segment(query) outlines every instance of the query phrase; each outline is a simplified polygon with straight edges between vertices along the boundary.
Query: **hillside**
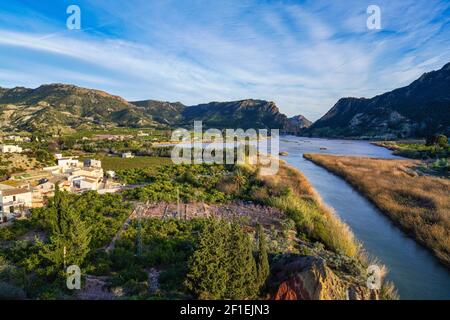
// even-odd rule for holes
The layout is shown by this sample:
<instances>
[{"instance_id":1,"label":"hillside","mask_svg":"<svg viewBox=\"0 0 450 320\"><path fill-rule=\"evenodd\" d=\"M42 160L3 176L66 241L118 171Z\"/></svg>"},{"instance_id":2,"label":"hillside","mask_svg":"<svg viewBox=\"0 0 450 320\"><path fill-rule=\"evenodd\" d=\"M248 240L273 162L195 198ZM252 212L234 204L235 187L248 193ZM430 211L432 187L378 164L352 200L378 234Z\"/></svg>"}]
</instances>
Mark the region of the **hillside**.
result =
<instances>
[{"instance_id":1,"label":"hillside","mask_svg":"<svg viewBox=\"0 0 450 320\"><path fill-rule=\"evenodd\" d=\"M174 126L192 127L194 121L202 121L205 128L219 128L217 129L232 128L279 129L283 132L294 133L298 133L300 129L307 126L311 122L302 116L298 116L290 118L280 112L275 103L263 100L246 99L245 100L226 102L213 102L190 106L185 106L178 102L174 103L149 100L133 102L138 108L158 122Z\"/></svg>"},{"instance_id":2,"label":"hillside","mask_svg":"<svg viewBox=\"0 0 450 320\"><path fill-rule=\"evenodd\" d=\"M182 119L182 113L185 107L182 103L178 102L173 103L154 100L144 100L142 101L135 101L131 103L138 107L141 111L150 116L154 120L163 124L172 125L179 123Z\"/></svg>"},{"instance_id":3,"label":"hillside","mask_svg":"<svg viewBox=\"0 0 450 320\"><path fill-rule=\"evenodd\" d=\"M286 115L280 113L274 102L250 99L230 102L214 102L192 106L186 106L179 102L172 103L153 100L148 100L129 102L120 97L101 91L63 84L49 84L33 89L18 87L10 89L0 88L0 124L5 130L17 129L29 131L64 132L82 128L100 127L107 128L120 126L127 127L177 126L192 127L195 120L202 120L205 128L232 128L279 129L283 132L296 133L307 123L301 118L288 119Z\"/></svg>"},{"instance_id":4,"label":"hillside","mask_svg":"<svg viewBox=\"0 0 450 320\"><path fill-rule=\"evenodd\" d=\"M49 132L65 131L82 127L97 126L107 127L112 126L126 126L135 127L154 126L158 124L140 110L120 97L111 95L103 91L81 88L73 85L57 84L49 84L33 89L18 87L11 89L0 89L0 126L7 129L20 129L29 131L42 130Z\"/></svg>"},{"instance_id":5,"label":"hillside","mask_svg":"<svg viewBox=\"0 0 450 320\"><path fill-rule=\"evenodd\" d=\"M313 123L302 115L298 115L288 119L292 125L301 129L305 128L309 128L312 124Z\"/></svg>"},{"instance_id":6,"label":"hillside","mask_svg":"<svg viewBox=\"0 0 450 320\"><path fill-rule=\"evenodd\" d=\"M321 118L314 123L306 132L311 136L344 137L387 138L401 138L422 137L437 133L450 134L450 62L439 70L426 73L409 85L374 97L370 99L362 98L342 98Z\"/></svg>"},{"instance_id":7,"label":"hillside","mask_svg":"<svg viewBox=\"0 0 450 320\"><path fill-rule=\"evenodd\" d=\"M222 128L238 128L246 129L250 128L261 129L279 129L283 132L295 132L299 129L288 120L287 116L281 113L275 103L267 101L261 100L246 99L246 100L227 102L214 102L187 107L183 110L182 117L183 117L182 124L187 125L192 124L196 120L202 120L205 127Z\"/></svg>"}]
</instances>

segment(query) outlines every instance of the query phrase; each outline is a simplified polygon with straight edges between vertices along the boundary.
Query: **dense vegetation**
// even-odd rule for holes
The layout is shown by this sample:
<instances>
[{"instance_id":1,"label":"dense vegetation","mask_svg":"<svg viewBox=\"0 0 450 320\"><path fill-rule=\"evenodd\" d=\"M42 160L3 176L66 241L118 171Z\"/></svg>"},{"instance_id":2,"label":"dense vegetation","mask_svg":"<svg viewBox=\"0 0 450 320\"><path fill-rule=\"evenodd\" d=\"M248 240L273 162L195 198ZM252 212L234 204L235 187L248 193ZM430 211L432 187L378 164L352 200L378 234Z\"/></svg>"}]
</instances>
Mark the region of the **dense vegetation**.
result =
<instances>
[{"instance_id":1,"label":"dense vegetation","mask_svg":"<svg viewBox=\"0 0 450 320\"><path fill-rule=\"evenodd\" d=\"M0 281L0 297L8 296L49 299L67 297L75 293L65 288L64 265L79 264L85 274L106 278L108 288L119 297L149 299L159 298L246 299L266 296L265 285L270 275L270 263L289 252L298 252L293 237L339 256L345 256L351 265L360 265L359 246L345 225L322 205L303 175L282 163L278 175L270 177L261 177L257 168L245 166L201 165L158 166L158 171L151 167L118 170L118 177L128 184L145 184L120 194L97 195L94 191L76 195L58 191L47 207L33 210L31 220L15 221L12 226L0 229L0 240L5 244L0 251ZM213 204L225 204L232 200L241 199L276 207L286 214L280 227L264 227L245 218L222 220L199 218L190 220L149 218L135 219L124 223L131 212L131 201L174 202L178 200L185 202L203 202ZM150 279L156 275L158 280L156 286ZM311 249L304 248L305 254Z\"/></svg>"},{"instance_id":2,"label":"dense vegetation","mask_svg":"<svg viewBox=\"0 0 450 320\"><path fill-rule=\"evenodd\" d=\"M50 299L55 298L62 298L70 293L65 289L64 270L63 265L77 264L87 272L93 272L102 266L98 261L99 250L110 241L131 211L130 205L122 201L119 195L99 195L93 191L78 195L57 192L47 207L33 210L31 218L26 221L16 221L9 227L0 228L0 241L4 241L0 251L0 261L4 266L0 266L0 297L20 298L21 297ZM8 288L7 292L1 290L2 286ZM16 289L9 291L12 285ZM18 295L11 296L12 292Z\"/></svg>"},{"instance_id":3,"label":"dense vegetation","mask_svg":"<svg viewBox=\"0 0 450 320\"><path fill-rule=\"evenodd\" d=\"M227 166L217 165L179 165L175 166L165 166L161 168L156 172L152 169L134 169L117 171L119 178L129 184L145 183L149 183L147 186L127 191L125 194L127 198L136 200L153 202L162 201L172 202L178 199L184 202L195 201L202 201L210 203L222 203L231 200L233 196L233 192L227 192L218 185L229 177L233 180L233 187L238 188L242 182L238 179L245 179L243 174L239 174L240 171Z\"/></svg>"},{"instance_id":4,"label":"dense vegetation","mask_svg":"<svg viewBox=\"0 0 450 320\"><path fill-rule=\"evenodd\" d=\"M421 141L387 141L374 143L374 144L385 147L392 150L394 154L405 157L415 159L443 159L450 158L450 146L448 143L448 138L444 135L435 135L427 138L425 142Z\"/></svg>"},{"instance_id":5,"label":"dense vegetation","mask_svg":"<svg viewBox=\"0 0 450 320\"><path fill-rule=\"evenodd\" d=\"M163 220L152 218L134 222L124 233L111 254L109 269L112 276L109 287L123 287L128 295L137 295L141 297L169 297L176 298L189 297L218 299L223 298L245 299L257 297L268 276L268 265L267 244L261 230L256 237L262 243L257 247L252 236L245 231L241 221L229 222L211 219L178 220L174 219ZM159 287L151 289L148 283L148 273L151 268L157 268L162 271L159 275ZM140 241L137 233L141 235Z\"/></svg>"}]
</instances>

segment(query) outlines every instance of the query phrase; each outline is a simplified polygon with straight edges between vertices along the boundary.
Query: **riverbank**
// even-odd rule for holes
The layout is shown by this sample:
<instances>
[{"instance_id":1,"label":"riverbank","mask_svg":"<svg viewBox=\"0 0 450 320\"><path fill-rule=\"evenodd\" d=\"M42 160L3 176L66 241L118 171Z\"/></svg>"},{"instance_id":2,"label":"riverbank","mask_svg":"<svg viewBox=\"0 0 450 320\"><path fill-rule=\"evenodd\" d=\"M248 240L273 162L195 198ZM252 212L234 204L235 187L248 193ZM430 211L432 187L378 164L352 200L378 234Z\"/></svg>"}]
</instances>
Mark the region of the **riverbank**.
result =
<instances>
[{"instance_id":1,"label":"riverbank","mask_svg":"<svg viewBox=\"0 0 450 320\"><path fill-rule=\"evenodd\" d=\"M403 157L414 159L429 159L446 158L450 157L450 146L439 147L435 145L426 145L425 141L419 140L407 140L405 141L383 141L371 142L372 144L377 146L386 148L394 152L393 154Z\"/></svg>"},{"instance_id":2,"label":"riverbank","mask_svg":"<svg viewBox=\"0 0 450 320\"><path fill-rule=\"evenodd\" d=\"M393 221L420 243L430 249L434 254L445 266L450 267L450 205L449 201L450 191L450 184L448 180L435 177L419 175L414 168L419 162L412 160L393 160L313 154L304 154L305 158L343 178L370 200Z\"/></svg>"}]
</instances>

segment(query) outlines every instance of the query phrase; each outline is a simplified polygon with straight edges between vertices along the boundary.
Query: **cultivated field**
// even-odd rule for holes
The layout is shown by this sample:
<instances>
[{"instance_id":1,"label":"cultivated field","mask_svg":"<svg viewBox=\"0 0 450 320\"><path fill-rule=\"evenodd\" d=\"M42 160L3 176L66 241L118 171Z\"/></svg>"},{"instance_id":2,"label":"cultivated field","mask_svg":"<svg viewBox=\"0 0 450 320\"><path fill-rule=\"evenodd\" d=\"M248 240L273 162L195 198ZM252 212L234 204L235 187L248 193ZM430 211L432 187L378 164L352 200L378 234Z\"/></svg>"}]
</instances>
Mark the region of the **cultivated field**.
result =
<instances>
[{"instance_id":1,"label":"cultivated field","mask_svg":"<svg viewBox=\"0 0 450 320\"><path fill-rule=\"evenodd\" d=\"M155 167L159 167L159 166L172 164L171 159L167 157L156 157L139 156L132 158L108 157L103 157L101 158L103 170L116 170L133 169Z\"/></svg>"},{"instance_id":2,"label":"cultivated field","mask_svg":"<svg viewBox=\"0 0 450 320\"><path fill-rule=\"evenodd\" d=\"M420 175L416 172L415 167L421 162L412 160L390 160L328 155L310 154L305 154L304 157L342 177L360 191L394 221L421 243L432 250L437 257L448 267L450 267L450 180L442 178Z\"/></svg>"}]
</instances>

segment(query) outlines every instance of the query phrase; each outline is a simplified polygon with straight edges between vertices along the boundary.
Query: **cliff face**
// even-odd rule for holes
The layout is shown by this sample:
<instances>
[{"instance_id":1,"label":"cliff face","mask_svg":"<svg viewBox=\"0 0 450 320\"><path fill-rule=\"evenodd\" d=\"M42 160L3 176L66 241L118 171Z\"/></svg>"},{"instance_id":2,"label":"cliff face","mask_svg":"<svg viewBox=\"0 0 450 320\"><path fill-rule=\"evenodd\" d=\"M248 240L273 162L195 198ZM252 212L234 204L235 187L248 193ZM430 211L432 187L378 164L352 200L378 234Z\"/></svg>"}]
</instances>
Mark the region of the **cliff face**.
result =
<instances>
[{"instance_id":1,"label":"cliff face","mask_svg":"<svg viewBox=\"0 0 450 320\"><path fill-rule=\"evenodd\" d=\"M202 120L206 127L220 128L239 128L246 129L250 128L259 129L280 129L281 132L294 132L299 129L295 125L291 124L286 115L282 114L274 102L259 100L248 99L246 100L227 102L214 102L187 107L182 113L183 119L183 124L191 126L194 120Z\"/></svg>"},{"instance_id":2,"label":"cliff face","mask_svg":"<svg viewBox=\"0 0 450 320\"><path fill-rule=\"evenodd\" d=\"M450 135L450 63L439 70L426 73L408 86L368 99L362 98L342 98L320 119L313 124L306 132L312 136L385 138L397 138L420 137L438 133Z\"/></svg>"},{"instance_id":3,"label":"cliff face","mask_svg":"<svg viewBox=\"0 0 450 320\"><path fill-rule=\"evenodd\" d=\"M380 300L380 290L372 290L352 279L340 277L329 267L324 259L314 256L299 256L277 264L273 269L273 275L271 281L277 284L273 286L271 299L278 300Z\"/></svg>"}]
</instances>

